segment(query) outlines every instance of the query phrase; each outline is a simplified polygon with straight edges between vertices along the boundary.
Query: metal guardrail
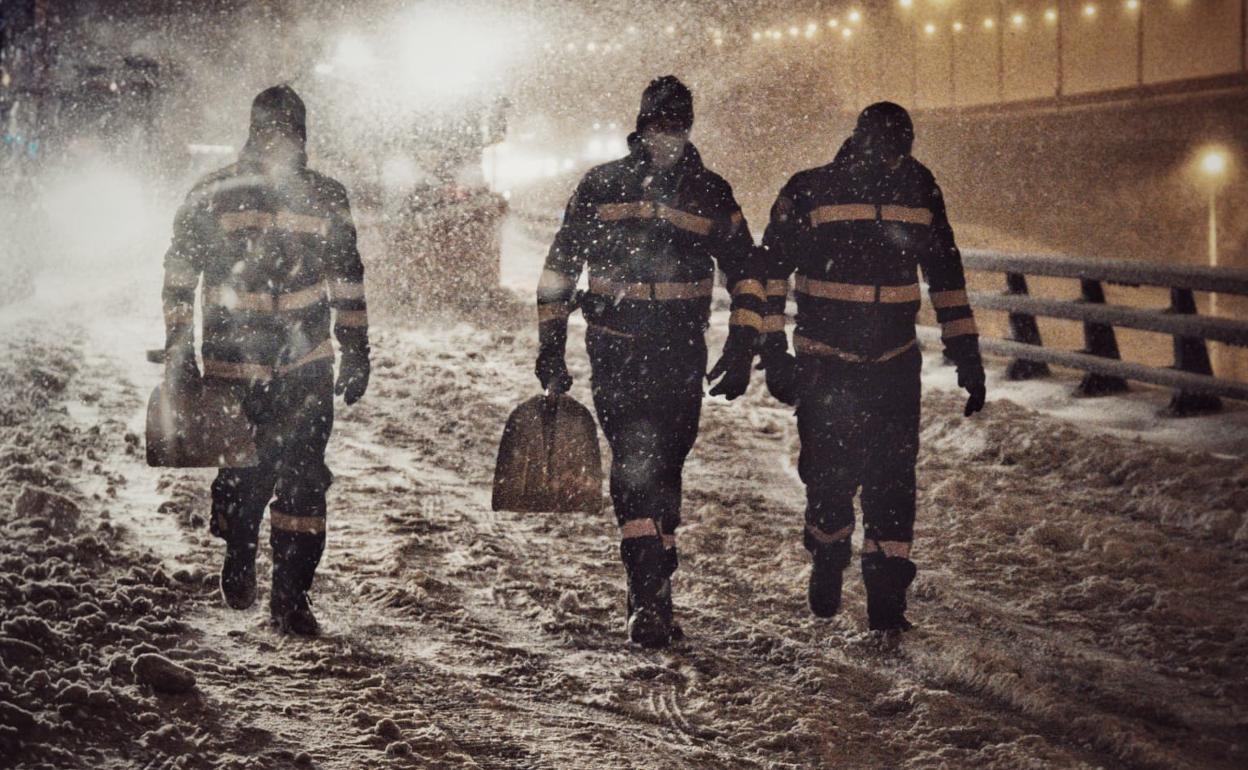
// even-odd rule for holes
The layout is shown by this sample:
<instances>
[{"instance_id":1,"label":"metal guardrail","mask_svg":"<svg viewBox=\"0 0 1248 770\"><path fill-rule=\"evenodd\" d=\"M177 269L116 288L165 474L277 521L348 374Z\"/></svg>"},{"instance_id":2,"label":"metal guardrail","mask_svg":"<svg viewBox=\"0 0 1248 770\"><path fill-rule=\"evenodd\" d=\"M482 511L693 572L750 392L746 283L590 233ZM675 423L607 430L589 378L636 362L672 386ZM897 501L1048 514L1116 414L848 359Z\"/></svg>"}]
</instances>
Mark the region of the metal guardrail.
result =
<instances>
[{"instance_id":1,"label":"metal guardrail","mask_svg":"<svg viewBox=\"0 0 1248 770\"><path fill-rule=\"evenodd\" d=\"M1008 312L1011 339L980 339L984 351L1014 358L1006 372L1011 379L1026 379L1048 375L1050 364L1086 371L1077 391L1082 395L1095 396L1125 391L1130 380L1176 389L1168 410L1174 416L1219 411L1222 397L1248 401L1248 383L1213 377L1207 345L1208 340L1248 348L1248 321L1197 315L1194 291L1248 296L1248 270L1197 266L1163 265L1143 262L966 250L962 258L967 270L1002 273L1006 279L1005 294L970 293L972 307ZM1114 327L1138 329L1173 336L1174 366L1162 368L1121 361ZM1082 321L1086 348L1077 352L1044 348L1036 316ZM1148 286L1168 288L1171 306L1162 310L1106 304L1103 283L1133 287ZM1029 297L1027 275L1080 280L1081 298L1074 301Z\"/></svg>"},{"instance_id":2,"label":"metal guardrail","mask_svg":"<svg viewBox=\"0 0 1248 770\"><path fill-rule=\"evenodd\" d=\"M1013 254L968 248L961 253L967 270L1004 274L1007 288L1004 294L969 292L972 307L1008 313L1010 339L981 338L983 351L1012 358L1006 373L1012 380L1048 376L1050 364L1087 372L1077 388L1080 395L1097 396L1125 391L1129 380L1175 389L1168 411L1176 416L1212 412L1221 409L1221 398L1248 401L1248 383L1214 377L1206 343L1212 341L1248 348L1248 321L1197 314L1194 291L1248 296L1248 270L1033 254ZM1122 361L1114 328L1128 328L1173 336L1174 366L1163 368ZM1036 317L1082 321L1086 346L1081 352L1044 348ZM1170 305L1164 310L1106 304L1104 284L1132 287L1162 287L1170 291ZM1029 296L1027 275L1079 280L1082 297L1070 301ZM512 212L532 232L548 238L558 226L554 217ZM920 328L922 338L939 339L938 329Z\"/></svg>"}]
</instances>

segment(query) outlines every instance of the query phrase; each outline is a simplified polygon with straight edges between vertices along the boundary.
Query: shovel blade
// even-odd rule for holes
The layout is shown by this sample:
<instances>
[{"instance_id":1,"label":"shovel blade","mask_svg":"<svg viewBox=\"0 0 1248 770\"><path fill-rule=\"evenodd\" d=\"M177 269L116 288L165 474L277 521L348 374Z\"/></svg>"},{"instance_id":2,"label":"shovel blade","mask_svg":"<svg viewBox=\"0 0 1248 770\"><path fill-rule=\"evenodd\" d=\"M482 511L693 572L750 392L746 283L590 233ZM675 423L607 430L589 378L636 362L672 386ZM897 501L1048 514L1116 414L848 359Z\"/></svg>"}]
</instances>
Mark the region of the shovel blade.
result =
<instances>
[{"instance_id":1,"label":"shovel blade","mask_svg":"<svg viewBox=\"0 0 1248 770\"><path fill-rule=\"evenodd\" d=\"M601 509L603 473L596 426L592 414L572 397L565 394L551 397L537 396L519 405L508 418L500 444L493 488L492 509L522 512L597 512Z\"/></svg>"}]
</instances>

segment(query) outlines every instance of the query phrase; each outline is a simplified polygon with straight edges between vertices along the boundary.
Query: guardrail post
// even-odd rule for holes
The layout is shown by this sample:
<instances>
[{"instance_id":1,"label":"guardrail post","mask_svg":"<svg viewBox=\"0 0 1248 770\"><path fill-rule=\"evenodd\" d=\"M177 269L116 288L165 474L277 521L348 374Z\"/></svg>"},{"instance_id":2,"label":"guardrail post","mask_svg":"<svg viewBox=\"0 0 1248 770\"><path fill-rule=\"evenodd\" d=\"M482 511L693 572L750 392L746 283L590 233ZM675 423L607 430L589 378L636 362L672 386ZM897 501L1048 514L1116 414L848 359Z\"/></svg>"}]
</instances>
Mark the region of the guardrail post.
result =
<instances>
[{"instance_id":1,"label":"guardrail post","mask_svg":"<svg viewBox=\"0 0 1248 770\"><path fill-rule=\"evenodd\" d=\"M1039 346L1043 345L1038 325L1034 316L1020 313L1009 313L1009 322L1012 340L1022 343ZM1046 363L1015 358L1007 367L1006 375L1009 380L1022 380L1047 376L1051 373ZM1007 295L1029 295L1025 276L1020 273L1006 272Z\"/></svg>"},{"instance_id":2,"label":"guardrail post","mask_svg":"<svg viewBox=\"0 0 1248 770\"><path fill-rule=\"evenodd\" d=\"M1121 359L1114 329L1111 325L1085 321L1083 324L1085 343L1084 353L1101 357L1115 359ZM1084 376L1076 391L1079 395L1091 397L1102 396L1127 391L1128 386L1125 380L1119 377L1106 375L1088 371ZM1085 303L1105 304L1105 295L1100 281L1096 280L1081 279L1081 301Z\"/></svg>"},{"instance_id":3,"label":"guardrail post","mask_svg":"<svg viewBox=\"0 0 1248 770\"><path fill-rule=\"evenodd\" d=\"M1205 339L1197 337L1183 337L1175 335L1173 339L1174 361L1173 369L1207 375L1213 375L1210 359ZM1187 416L1221 411L1221 400L1215 396L1179 391L1172 398L1166 412L1173 416ZM1197 310L1192 290L1185 288L1171 288L1171 305L1168 312L1179 314L1195 314Z\"/></svg>"}]
</instances>

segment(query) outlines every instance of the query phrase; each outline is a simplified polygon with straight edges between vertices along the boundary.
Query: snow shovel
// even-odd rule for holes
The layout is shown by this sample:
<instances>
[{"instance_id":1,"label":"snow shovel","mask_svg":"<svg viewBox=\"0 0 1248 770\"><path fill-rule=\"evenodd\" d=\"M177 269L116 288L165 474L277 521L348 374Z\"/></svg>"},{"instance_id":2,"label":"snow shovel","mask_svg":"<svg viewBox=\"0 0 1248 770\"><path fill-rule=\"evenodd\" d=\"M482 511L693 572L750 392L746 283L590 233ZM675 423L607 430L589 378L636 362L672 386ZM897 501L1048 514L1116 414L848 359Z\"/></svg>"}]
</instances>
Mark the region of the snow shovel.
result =
<instances>
[{"instance_id":1,"label":"snow shovel","mask_svg":"<svg viewBox=\"0 0 1248 770\"><path fill-rule=\"evenodd\" d=\"M258 464L253 427L243 411L241 402L228 383L206 379L198 389L180 388L168 378L152 391L148 404L146 420L146 456L148 465L154 467L192 468L209 467L249 467ZM148 354L149 361L154 359L153 353Z\"/></svg>"},{"instance_id":2,"label":"snow shovel","mask_svg":"<svg viewBox=\"0 0 1248 770\"><path fill-rule=\"evenodd\" d=\"M508 418L500 444L494 480L492 506L495 511L536 512L575 512L598 513L602 503L602 468L595 421L591 413L571 396L562 394L537 396L520 404Z\"/></svg>"}]
</instances>

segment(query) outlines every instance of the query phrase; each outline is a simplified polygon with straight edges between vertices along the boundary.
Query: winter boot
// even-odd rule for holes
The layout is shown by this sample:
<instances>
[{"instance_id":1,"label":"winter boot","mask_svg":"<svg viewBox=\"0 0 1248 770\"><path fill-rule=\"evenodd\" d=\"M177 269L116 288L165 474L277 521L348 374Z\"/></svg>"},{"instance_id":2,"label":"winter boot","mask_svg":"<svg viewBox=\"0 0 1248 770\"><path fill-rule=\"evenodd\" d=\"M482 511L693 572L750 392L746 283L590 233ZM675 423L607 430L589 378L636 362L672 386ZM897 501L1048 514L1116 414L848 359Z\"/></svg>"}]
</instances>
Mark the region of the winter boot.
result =
<instances>
[{"instance_id":1,"label":"winter boot","mask_svg":"<svg viewBox=\"0 0 1248 770\"><path fill-rule=\"evenodd\" d=\"M668 646L672 638L672 607L670 573L668 572L669 558L660 539L647 537L625 540L621 547L628 580L628 635L631 642L645 648L654 649Z\"/></svg>"},{"instance_id":2,"label":"winter boot","mask_svg":"<svg viewBox=\"0 0 1248 770\"><path fill-rule=\"evenodd\" d=\"M681 641L685 638L683 630L674 618L673 596L671 579L678 566L678 553L675 546L667 546L666 551L666 558L664 563L665 581L659 592L660 606L661 611L668 620L670 628L670 641Z\"/></svg>"},{"instance_id":3,"label":"winter boot","mask_svg":"<svg viewBox=\"0 0 1248 770\"><path fill-rule=\"evenodd\" d=\"M312 612L308 592L311 587L316 562L302 556L296 548L278 548L274 549L274 563L270 601L271 620L275 628L283 633L304 636L316 636L319 632L319 625Z\"/></svg>"},{"instance_id":4,"label":"winter boot","mask_svg":"<svg viewBox=\"0 0 1248 770\"><path fill-rule=\"evenodd\" d=\"M220 588L223 599L228 606L237 610L246 610L254 604L257 594L256 565L256 549L254 541L250 543L239 540L227 541L227 549L220 577Z\"/></svg>"},{"instance_id":5,"label":"winter boot","mask_svg":"<svg viewBox=\"0 0 1248 770\"><path fill-rule=\"evenodd\" d=\"M906 593L916 574L915 564L908 559L900 557L889 557L879 552L863 554L861 561L863 578L866 590L869 627L872 631L880 632L885 637L895 638L900 632L909 630L913 627L904 616L907 604Z\"/></svg>"},{"instance_id":6,"label":"winter boot","mask_svg":"<svg viewBox=\"0 0 1248 770\"><path fill-rule=\"evenodd\" d=\"M319 625L311 609L310 601L306 593L301 592L292 597L275 594L271 597L271 622L275 629L284 634L312 637L319 635Z\"/></svg>"},{"instance_id":7,"label":"winter boot","mask_svg":"<svg viewBox=\"0 0 1248 770\"><path fill-rule=\"evenodd\" d=\"M842 597L843 572L849 564L851 557L851 546L850 541L847 536L844 540L833 543L816 543L811 547L812 565L808 588L808 599L811 612L816 616L822 618L831 618L839 611Z\"/></svg>"}]
</instances>

